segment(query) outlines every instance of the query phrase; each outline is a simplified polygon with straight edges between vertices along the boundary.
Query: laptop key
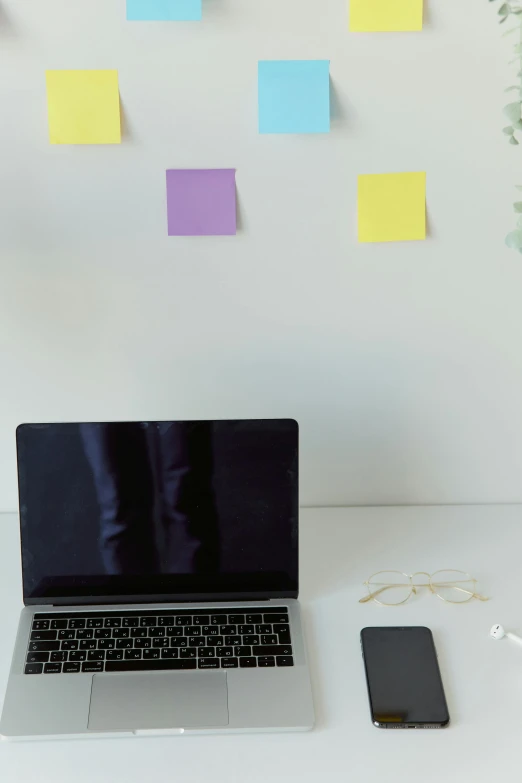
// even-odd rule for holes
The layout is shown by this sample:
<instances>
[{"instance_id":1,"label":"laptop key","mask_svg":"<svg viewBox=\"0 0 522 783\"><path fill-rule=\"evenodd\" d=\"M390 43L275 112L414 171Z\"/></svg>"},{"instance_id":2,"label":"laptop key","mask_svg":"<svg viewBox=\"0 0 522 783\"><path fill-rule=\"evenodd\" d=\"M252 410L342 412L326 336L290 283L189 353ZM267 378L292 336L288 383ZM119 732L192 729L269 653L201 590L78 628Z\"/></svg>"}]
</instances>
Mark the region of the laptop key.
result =
<instances>
[{"instance_id":1,"label":"laptop key","mask_svg":"<svg viewBox=\"0 0 522 783\"><path fill-rule=\"evenodd\" d=\"M172 616L159 616L158 619L157 625L163 627L172 626L174 623L174 617Z\"/></svg>"},{"instance_id":2,"label":"laptop key","mask_svg":"<svg viewBox=\"0 0 522 783\"><path fill-rule=\"evenodd\" d=\"M220 635L220 630L218 626L214 626L203 626L201 630L202 630L202 634L206 636L216 636Z\"/></svg>"},{"instance_id":3,"label":"laptop key","mask_svg":"<svg viewBox=\"0 0 522 783\"><path fill-rule=\"evenodd\" d=\"M92 639L95 632L91 629L80 629L76 631L76 638L81 640L86 639Z\"/></svg>"},{"instance_id":4,"label":"laptop key","mask_svg":"<svg viewBox=\"0 0 522 783\"><path fill-rule=\"evenodd\" d=\"M129 649L133 647L133 639L128 638L130 639L120 639L116 640L116 648L119 649Z\"/></svg>"},{"instance_id":5,"label":"laptop key","mask_svg":"<svg viewBox=\"0 0 522 783\"><path fill-rule=\"evenodd\" d=\"M241 645L242 641L242 640L241 636L237 635L238 636L226 636L224 640L226 646L232 646Z\"/></svg>"},{"instance_id":6,"label":"laptop key","mask_svg":"<svg viewBox=\"0 0 522 783\"><path fill-rule=\"evenodd\" d=\"M143 659L151 660L154 659L159 659L160 657L160 650L158 649L144 649L143 652ZM108 654L107 657L108 659Z\"/></svg>"},{"instance_id":7,"label":"laptop key","mask_svg":"<svg viewBox=\"0 0 522 783\"><path fill-rule=\"evenodd\" d=\"M255 626L251 624L244 624L246 625L241 625L237 628L237 632L242 635L249 634L254 634L255 632Z\"/></svg>"},{"instance_id":8,"label":"laptop key","mask_svg":"<svg viewBox=\"0 0 522 783\"><path fill-rule=\"evenodd\" d=\"M259 645L260 643L260 637L257 635L246 635L243 637L243 641L244 645Z\"/></svg>"},{"instance_id":9,"label":"laptop key","mask_svg":"<svg viewBox=\"0 0 522 783\"><path fill-rule=\"evenodd\" d=\"M265 645L269 645L278 644L278 636L274 634L267 634L261 636L261 644Z\"/></svg>"},{"instance_id":10,"label":"laptop key","mask_svg":"<svg viewBox=\"0 0 522 783\"><path fill-rule=\"evenodd\" d=\"M62 664L60 663L46 663L44 666L44 673L51 674L57 674L61 673L62 668Z\"/></svg>"},{"instance_id":11,"label":"laptop key","mask_svg":"<svg viewBox=\"0 0 522 783\"><path fill-rule=\"evenodd\" d=\"M189 646L192 647L202 647L207 646L206 641L204 637L190 637L189 640Z\"/></svg>"},{"instance_id":12,"label":"laptop key","mask_svg":"<svg viewBox=\"0 0 522 783\"><path fill-rule=\"evenodd\" d=\"M129 650L125 650L124 657L125 660L141 660L142 656L142 654L141 650L137 649L131 649Z\"/></svg>"},{"instance_id":13,"label":"laptop key","mask_svg":"<svg viewBox=\"0 0 522 783\"><path fill-rule=\"evenodd\" d=\"M177 648L166 648L161 650L161 658L176 658L180 657L179 652ZM183 649L182 652L186 652Z\"/></svg>"},{"instance_id":14,"label":"laptop key","mask_svg":"<svg viewBox=\"0 0 522 783\"><path fill-rule=\"evenodd\" d=\"M50 653L50 659L48 659L52 662L60 662L67 661L68 652L64 651L56 651Z\"/></svg>"},{"instance_id":15,"label":"laptop key","mask_svg":"<svg viewBox=\"0 0 522 783\"><path fill-rule=\"evenodd\" d=\"M255 657L243 657L239 658L240 667L245 668L253 668L257 666L257 661Z\"/></svg>"},{"instance_id":16,"label":"laptop key","mask_svg":"<svg viewBox=\"0 0 522 783\"><path fill-rule=\"evenodd\" d=\"M277 656L276 659L277 666L293 666L294 664L294 660L292 656Z\"/></svg>"},{"instance_id":17,"label":"laptop key","mask_svg":"<svg viewBox=\"0 0 522 783\"><path fill-rule=\"evenodd\" d=\"M208 646L212 646L216 647L220 646L224 646L224 637L220 636L208 636L210 637L206 637L206 645Z\"/></svg>"},{"instance_id":18,"label":"laptop key","mask_svg":"<svg viewBox=\"0 0 522 783\"><path fill-rule=\"evenodd\" d=\"M130 637L133 638L143 638L147 637L147 628L145 627L139 627L137 628L132 628L130 631Z\"/></svg>"},{"instance_id":19,"label":"laptop key","mask_svg":"<svg viewBox=\"0 0 522 783\"><path fill-rule=\"evenodd\" d=\"M153 647L160 648L167 647L171 646L169 644L169 638L167 637L158 637L152 639L153 645Z\"/></svg>"},{"instance_id":20,"label":"laptop key","mask_svg":"<svg viewBox=\"0 0 522 783\"><path fill-rule=\"evenodd\" d=\"M52 651L60 649L60 641L52 641L48 641L30 642L29 647L29 652L39 652Z\"/></svg>"},{"instance_id":21,"label":"laptop key","mask_svg":"<svg viewBox=\"0 0 522 783\"><path fill-rule=\"evenodd\" d=\"M114 628L121 627L121 618L117 617L107 617L109 618L105 618L104 627L107 628Z\"/></svg>"},{"instance_id":22,"label":"laptop key","mask_svg":"<svg viewBox=\"0 0 522 783\"><path fill-rule=\"evenodd\" d=\"M272 626L268 624L257 624L256 627L255 632L258 634L271 634L272 632Z\"/></svg>"},{"instance_id":23,"label":"laptop key","mask_svg":"<svg viewBox=\"0 0 522 783\"><path fill-rule=\"evenodd\" d=\"M212 615L210 619L210 625L219 625L223 623L225 615Z\"/></svg>"},{"instance_id":24,"label":"laptop key","mask_svg":"<svg viewBox=\"0 0 522 783\"><path fill-rule=\"evenodd\" d=\"M106 660L119 660L123 659L123 652L122 650L112 649L113 650L108 650L106 653Z\"/></svg>"},{"instance_id":25,"label":"laptop key","mask_svg":"<svg viewBox=\"0 0 522 783\"><path fill-rule=\"evenodd\" d=\"M112 649L114 648L116 643L115 640L111 639L99 639L97 642L97 648L101 650L107 650Z\"/></svg>"},{"instance_id":26,"label":"laptop key","mask_svg":"<svg viewBox=\"0 0 522 783\"><path fill-rule=\"evenodd\" d=\"M28 652L26 662L29 663L35 663L48 662L50 653L48 652Z\"/></svg>"},{"instance_id":27,"label":"laptop key","mask_svg":"<svg viewBox=\"0 0 522 783\"><path fill-rule=\"evenodd\" d=\"M30 640L32 641L55 640L57 637L57 632L53 630L49 631L33 631L30 636Z\"/></svg>"},{"instance_id":28,"label":"laptop key","mask_svg":"<svg viewBox=\"0 0 522 783\"><path fill-rule=\"evenodd\" d=\"M157 618L155 617L141 617L140 620L140 626L156 626L157 624Z\"/></svg>"},{"instance_id":29,"label":"laptop key","mask_svg":"<svg viewBox=\"0 0 522 783\"><path fill-rule=\"evenodd\" d=\"M48 630L49 628L49 620L34 620L33 623L32 630Z\"/></svg>"},{"instance_id":30,"label":"laptop key","mask_svg":"<svg viewBox=\"0 0 522 783\"><path fill-rule=\"evenodd\" d=\"M229 616L228 620L230 624L235 625L241 624L245 624L245 615L229 615Z\"/></svg>"},{"instance_id":31,"label":"laptop key","mask_svg":"<svg viewBox=\"0 0 522 783\"><path fill-rule=\"evenodd\" d=\"M170 642L168 646L173 647L179 648L182 647L187 647L188 645L189 639L188 637L184 637L182 638L170 638Z\"/></svg>"},{"instance_id":32,"label":"laptop key","mask_svg":"<svg viewBox=\"0 0 522 783\"><path fill-rule=\"evenodd\" d=\"M134 648L137 649L147 649L152 647L152 640L149 638L137 638L134 642Z\"/></svg>"},{"instance_id":33,"label":"laptop key","mask_svg":"<svg viewBox=\"0 0 522 783\"><path fill-rule=\"evenodd\" d=\"M102 628L100 628L95 630L94 634L94 638L99 639L107 639L111 638L112 632L110 629Z\"/></svg>"},{"instance_id":34,"label":"laptop key","mask_svg":"<svg viewBox=\"0 0 522 783\"><path fill-rule=\"evenodd\" d=\"M196 658L197 654L197 653L196 649L192 648L187 648L183 649L179 649L179 657L184 659L191 658Z\"/></svg>"},{"instance_id":35,"label":"laptop key","mask_svg":"<svg viewBox=\"0 0 522 783\"><path fill-rule=\"evenodd\" d=\"M123 618L122 619L122 627L127 628L132 628L137 627L139 624L139 618L137 617L125 617Z\"/></svg>"},{"instance_id":36,"label":"laptop key","mask_svg":"<svg viewBox=\"0 0 522 783\"><path fill-rule=\"evenodd\" d=\"M167 659L160 659L158 660L153 660L131 661L127 660L121 661L107 661L105 665L105 672L134 671L145 671L172 670L197 669L197 660Z\"/></svg>"},{"instance_id":37,"label":"laptop key","mask_svg":"<svg viewBox=\"0 0 522 783\"><path fill-rule=\"evenodd\" d=\"M152 626L148 628L148 636L151 637L162 637L166 636L166 627L154 626Z\"/></svg>"},{"instance_id":38,"label":"laptop key","mask_svg":"<svg viewBox=\"0 0 522 783\"><path fill-rule=\"evenodd\" d=\"M279 656L292 656L292 649L291 645L270 645L266 646L260 645L262 646L256 647L256 654L259 656L270 656L274 655Z\"/></svg>"},{"instance_id":39,"label":"laptop key","mask_svg":"<svg viewBox=\"0 0 522 783\"><path fill-rule=\"evenodd\" d=\"M205 626L210 625L210 616L208 615L200 615L198 616L194 616L193 619L193 625L198 626Z\"/></svg>"},{"instance_id":40,"label":"laptop key","mask_svg":"<svg viewBox=\"0 0 522 783\"><path fill-rule=\"evenodd\" d=\"M97 646L97 640L93 639L89 639L87 640L81 640L79 644L79 649L82 650L95 650Z\"/></svg>"},{"instance_id":41,"label":"laptop key","mask_svg":"<svg viewBox=\"0 0 522 783\"><path fill-rule=\"evenodd\" d=\"M279 640L279 644L290 644L291 640L290 630L288 625L278 625L273 626L274 633L277 633ZM276 630L281 629L283 630Z\"/></svg>"},{"instance_id":42,"label":"laptop key","mask_svg":"<svg viewBox=\"0 0 522 783\"><path fill-rule=\"evenodd\" d=\"M87 652L82 650L83 651L74 650L69 653L69 661L85 661L87 657Z\"/></svg>"},{"instance_id":43,"label":"laptop key","mask_svg":"<svg viewBox=\"0 0 522 783\"><path fill-rule=\"evenodd\" d=\"M62 671L64 673L77 673L81 671L81 667L80 663L67 662L63 664Z\"/></svg>"},{"instance_id":44,"label":"laptop key","mask_svg":"<svg viewBox=\"0 0 522 783\"><path fill-rule=\"evenodd\" d=\"M121 628L114 628L112 631L112 638L128 638L130 634L130 632L128 628L123 628L119 627Z\"/></svg>"},{"instance_id":45,"label":"laptop key","mask_svg":"<svg viewBox=\"0 0 522 783\"><path fill-rule=\"evenodd\" d=\"M183 628L181 627L169 626L166 628L166 632L169 637L181 637L185 634L183 634Z\"/></svg>"},{"instance_id":46,"label":"laptop key","mask_svg":"<svg viewBox=\"0 0 522 783\"><path fill-rule=\"evenodd\" d=\"M220 648L217 648L216 652L218 658L229 657L234 657L234 651L232 647L224 647Z\"/></svg>"},{"instance_id":47,"label":"laptop key","mask_svg":"<svg viewBox=\"0 0 522 783\"><path fill-rule=\"evenodd\" d=\"M198 669L213 669L220 668L220 661L217 659L213 660L203 659L198 659Z\"/></svg>"},{"instance_id":48,"label":"laptop key","mask_svg":"<svg viewBox=\"0 0 522 783\"><path fill-rule=\"evenodd\" d=\"M221 659L221 668L238 668L239 664L238 658L234 657L232 658L225 658Z\"/></svg>"},{"instance_id":49,"label":"laptop key","mask_svg":"<svg viewBox=\"0 0 522 783\"><path fill-rule=\"evenodd\" d=\"M271 656L260 656L262 657L258 657L257 662L259 667L271 667L275 666L275 658Z\"/></svg>"},{"instance_id":50,"label":"laptop key","mask_svg":"<svg viewBox=\"0 0 522 783\"><path fill-rule=\"evenodd\" d=\"M175 620L175 625L178 626L187 626L192 625L192 617L190 616L177 616Z\"/></svg>"},{"instance_id":51,"label":"laptop key","mask_svg":"<svg viewBox=\"0 0 522 783\"><path fill-rule=\"evenodd\" d=\"M103 627L103 618L91 618L86 620L86 626L87 628L91 628L98 629Z\"/></svg>"},{"instance_id":52,"label":"laptop key","mask_svg":"<svg viewBox=\"0 0 522 783\"><path fill-rule=\"evenodd\" d=\"M86 619L75 618L69 620L69 628L72 629L81 629L85 628L86 624Z\"/></svg>"},{"instance_id":53,"label":"laptop key","mask_svg":"<svg viewBox=\"0 0 522 783\"><path fill-rule=\"evenodd\" d=\"M75 633L77 633L73 630L60 630L58 633L58 639L62 640L75 639Z\"/></svg>"},{"instance_id":54,"label":"laptop key","mask_svg":"<svg viewBox=\"0 0 522 783\"><path fill-rule=\"evenodd\" d=\"M263 619L261 614L247 614L246 617L246 623L256 624L257 623L262 623Z\"/></svg>"},{"instance_id":55,"label":"laptop key","mask_svg":"<svg viewBox=\"0 0 522 783\"><path fill-rule=\"evenodd\" d=\"M100 661L87 661L82 664L82 672L88 673L92 673L99 672L103 671L104 666L104 662Z\"/></svg>"},{"instance_id":56,"label":"laptop key","mask_svg":"<svg viewBox=\"0 0 522 783\"><path fill-rule=\"evenodd\" d=\"M55 630L67 628L68 622L69 621L65 620L55 619L57 620L52 620L50 623L50 628Z\"/></svg>"},{"instance_id":57,"label":"laptop key","mask_svg":"<svg viewBox=\"0 0 522 783\"><path fill-rule=\"evenodd\" d=\"M216 656L216 652L214 648L212 647L206 647L202 648L199 648L198 653L198 657L201 658L215 658Z\"/></svg>"},{"instance_id":58,"label":"laptop key","mask_svg":"<svg viewBox=\"0 0 522 783\"><path fill-rule=\"evenodd\" d=\"M87 660L90 661L98 661L102 660L102 662L105 658L105 652L102 650L90 650L87 655Z\"/></svg>"},{"instance_id":59,"label":"laptop key","mask_svg":"<svg viewBox=\"0 0 522 783\"><path fill-rule=\"evenodd\" d=\"M249 646L236 646L234 651L236 657L251 657L252 655L252 648Z\"/></svg>"},{"instance_id":60,"label":"laptop key","mask_svg":"<svg viewBox=\"0 0 522 783\"><path fill-rule=\"evenodd\" d=\"M272 624L276 623L280 624L281 623L288 623L288 614L266 614L264 617L264 622Z\"/></svg>"},{"instance_id":61,"label":"laptop key","mask_svg":"<svg viewBox=\"0 0 522 783\"><path fill-rule=\"evenodd\" d=\"M43 663L35 663L33 664L26 664L25 668L24 670L25 674L38 674L42 673L43 669Z\"/></svg>"},{"instance_id":62,"label":"laptop key","mask_svg":"<svg viewBox=\"0 0 522 783\"><path fill-rule=\"evenodd\" d=\"M202 630L200 626L185 626L184 629L184 635L189 636L197 636L201 635Z\"/></svg>"}]
</instances>

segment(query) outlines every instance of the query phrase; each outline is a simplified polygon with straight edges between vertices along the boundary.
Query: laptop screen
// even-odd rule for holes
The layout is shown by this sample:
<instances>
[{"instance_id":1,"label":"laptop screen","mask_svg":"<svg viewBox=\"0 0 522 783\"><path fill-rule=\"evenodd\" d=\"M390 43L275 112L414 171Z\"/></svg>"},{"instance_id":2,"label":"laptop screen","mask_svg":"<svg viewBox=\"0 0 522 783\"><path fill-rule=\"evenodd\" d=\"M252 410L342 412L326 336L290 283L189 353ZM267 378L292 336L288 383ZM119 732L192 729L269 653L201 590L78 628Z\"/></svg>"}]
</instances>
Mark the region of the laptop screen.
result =
<instances>
[{"instance_id":1,"label":"laptop screen","mask_svg":"<svg viewBox=\"0 0 522 783\"><path fill-rule=\"evenodd\" d=\"M298 564L298 426L293 420L228 421L29 424L19 426L17 436L24 603L96 603L177 600L241 600L297 596Z\"/></svg>"}]
</instances>

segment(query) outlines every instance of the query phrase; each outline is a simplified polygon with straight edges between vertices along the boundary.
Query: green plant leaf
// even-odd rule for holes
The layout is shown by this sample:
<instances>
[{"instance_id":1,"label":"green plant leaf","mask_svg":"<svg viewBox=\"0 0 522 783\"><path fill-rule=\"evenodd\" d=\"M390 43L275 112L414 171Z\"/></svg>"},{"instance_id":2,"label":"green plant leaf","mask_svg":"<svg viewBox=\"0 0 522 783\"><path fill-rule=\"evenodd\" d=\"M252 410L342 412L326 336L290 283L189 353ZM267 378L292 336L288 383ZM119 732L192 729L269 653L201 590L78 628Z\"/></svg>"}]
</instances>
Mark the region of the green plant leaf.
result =
<instances>
[{"instance_id":1,"label":"green plant leaf","mask_svg":"<svg viewBox=\"0 0 522 783\"><path fill-rule=\"evenodd\" d=\"M503 109L505 116L513 123L521 119L522 110L521 109L521 105L519 102L517 102L506 105Z\"/></svg>"},{"instance_id":2,"label":"green plant leaf","mask_svg":"<svg viewBox=\"0 0 522 783\"><path fill-rule=\"evenodd\" d=\"M522 44L517 44L513 47L513 51L517 54L521 54L522 52Z\"/></svg>"},{"instance_id":3,"label":"green plant leaf","mask_svg":"<svg viewBox=\"0 0 522 783\"><path fill-rule=\"evenodd\" d=\"M518 85L512 85L504 90L505 94L506 93L516 90L520 90L522 88Z\"/></svg>"},{"instance_id":4,"label":"green plant leaf","mask_svg":"<svg viewBox=\"0 0 522 783\"><path fill-rule=\"evenodd\" d=\"M522 249L522 230L516 230L511 232L506 236L505 243L509 248L518 250Z\"/></svg>"},{"instance_id":5,"label":"green plant leaf","mask_svg":"<svg viewBox=\"0 0 522 783\"><path fill-rule=\"evenodd\" d=\"M517 220L517 225L519 228L522 227L522 216L519 216Z\"/></svg>"},{"instance_id":6,"label":"green plant leaf","mask_svg":"<svg viewBox=\"0 0 522 783\"><path fill-rule=\"evenodd\" d=\"M506 22L509 17L508 15L507 15L500 19L499 25L500 24L504 24L502 23Z\"/></svg>"},{"instance_id":7,"label":"green plant leaf","mask_svg":"<svg viewBox=\"0 0 522 783\"><path fill-rule=\"evenodd\" d=\"M519 120L513 124L513 127L517 130L522 130L522 120Z\"/></svg>"},{"instance_id":8,"label":"green plant leaf","mask_svg":"<svg viewBox=\"0 0 522 783\"><path fill-rule=\"evenodd\" d=\"M518 213L522 214L522 202L518 201L520 202L515 202L513 206L516 213Z\"/></svg>"},{"instance_id":9,"label":"green plant leaf","mask_svg":"<svg viewBox=\"0 0 522 783\"><path fill-rule=\"evenodd\" d=\"M510 137L509 142L510 144L514 145L518 145L519 143L515 136L514 135Z\"/></svg>"},{"instance_id":10,"label":"green plant leaf","mask_svg":"<svg viewBox=\"0 0 522 783\"><path fill-rule=\"evenodd\" d=\"M522 186L516 185L515 188L520 191L522 191Z\"/></svg>"},{"instance_id":11,"label":"green plant leaf","mask_svg":"<svg viewBox=\"0 0 522 783\"><path fill-rule=\"evenodd\" d=\"M502 132L506 135L512 136L514 133L514 128L511 126L507 126L502 129Z\"/></svg>"},{"instance_id":12,"label":"green plant leaf","mask_svg":"<svg viewBox=\"0 0 522 783\"><path fill-rule=\"evenodd\" d=\"M498 14L503 16L509 14L511 9L508 3L503 3L499 9Z\"/></svg>"}]
</instances>

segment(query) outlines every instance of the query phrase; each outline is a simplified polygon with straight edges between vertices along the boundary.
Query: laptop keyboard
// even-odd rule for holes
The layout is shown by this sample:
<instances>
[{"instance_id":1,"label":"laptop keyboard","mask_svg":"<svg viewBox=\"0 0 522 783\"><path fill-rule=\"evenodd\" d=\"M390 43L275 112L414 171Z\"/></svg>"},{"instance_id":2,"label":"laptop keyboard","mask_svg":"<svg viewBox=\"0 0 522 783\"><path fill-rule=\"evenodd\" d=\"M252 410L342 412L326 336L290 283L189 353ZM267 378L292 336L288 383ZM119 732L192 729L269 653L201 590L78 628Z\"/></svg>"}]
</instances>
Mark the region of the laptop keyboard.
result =
<instances>
[{"instance_id":1,"label":"laptop keyboard","mask_svg":"<svg viewBox=\"0 0 522 783\"><path fill-rule=\"evenodd\" d=\"M288 612L286 608L267 607L258 609L185 610L144 611L34 614L25 667L25 674L58 674L198 669L218 669L294 666Z\"/></svg>"}]
</instances>

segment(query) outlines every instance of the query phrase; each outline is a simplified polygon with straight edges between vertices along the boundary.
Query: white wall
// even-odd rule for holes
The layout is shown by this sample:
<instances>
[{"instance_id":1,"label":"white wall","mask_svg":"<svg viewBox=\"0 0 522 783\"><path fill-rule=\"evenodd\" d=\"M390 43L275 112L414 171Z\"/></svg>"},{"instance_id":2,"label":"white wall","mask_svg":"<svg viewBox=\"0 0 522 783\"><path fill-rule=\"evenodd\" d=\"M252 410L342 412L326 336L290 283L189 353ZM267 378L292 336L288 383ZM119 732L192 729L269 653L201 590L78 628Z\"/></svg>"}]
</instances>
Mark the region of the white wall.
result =
<instances>
[{"instance_id":1,"label":"white wall","mask_svg":"<svg viewBox=\"0 0 522 783\"><path fill-rule=\"evenodd\" d=\"M430 0L424 33L358 36L347 32L346 0L206 0L203 24L126 24L123 0L0 0L0 373L0 509L16 508L14 428L22 420L292 416L302 423L302 502L308 504L522 501L522 257L503 247L503 237L514 225L511 213L522 155L501 136L503 90L509 83L509 39L501 39L494 7L485 0ZM57 147L47 144L45 68L118 68L127 133L122 147ZM329 136L258 136L257 131L257 60L264 58L329 58L335 94L333 130ZM358 246L356 239L356 174L426 169L430 238L425 242ZM236 167L242 231L234 238L167 238L164 171L168 167Z\"/></svg>"}]
</instances>

